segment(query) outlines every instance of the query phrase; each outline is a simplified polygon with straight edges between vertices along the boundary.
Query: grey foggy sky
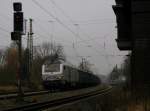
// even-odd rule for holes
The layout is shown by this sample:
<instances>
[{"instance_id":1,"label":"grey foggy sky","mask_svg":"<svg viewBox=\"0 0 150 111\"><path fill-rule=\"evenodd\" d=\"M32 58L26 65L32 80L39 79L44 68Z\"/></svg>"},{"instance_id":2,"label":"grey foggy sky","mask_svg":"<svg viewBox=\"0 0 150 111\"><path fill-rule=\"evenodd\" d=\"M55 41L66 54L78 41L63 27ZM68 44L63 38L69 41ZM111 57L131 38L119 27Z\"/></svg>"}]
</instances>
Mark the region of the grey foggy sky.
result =
<instances>
[{"instance_id":1,"label":"grey foggy sky","mask_svg":"<svg viewBox=\"0 0 150 111\"><path fill-rule=\"evenodd\" d=\"M11 43L10 33L13 29L13 2L18 2L18 1L22 2L24 15L25 19L33 18L34 20L33 24L34 38L34 45L36 46L40 44L45 41L54 41L63 45L66 53L67 59L76 65L82 60L78 56L82 56L86 57L95 66L91 66L101 74L108 74L116 64L120 64L123 60L124 57L119 55L126 55L128 52L120 52L117 47L115 40L117 36L117 31L115 27L116 25L115 16L112 9L112 5L115 4L114 0L0 0L0 48L7 46ZM62 23L70 29L76 34L79 34L76 36L63 26L58 22L55 18L59 19ZM47 12L44 11L34 2L38 2ZM26 36L24 36L23 41L24 47L26 47ZM73 25L77 23L79 25ZM74 42L74 48L72 47ZM53 17L49 15L55 16Z\"/></svg>"}]
</instances>

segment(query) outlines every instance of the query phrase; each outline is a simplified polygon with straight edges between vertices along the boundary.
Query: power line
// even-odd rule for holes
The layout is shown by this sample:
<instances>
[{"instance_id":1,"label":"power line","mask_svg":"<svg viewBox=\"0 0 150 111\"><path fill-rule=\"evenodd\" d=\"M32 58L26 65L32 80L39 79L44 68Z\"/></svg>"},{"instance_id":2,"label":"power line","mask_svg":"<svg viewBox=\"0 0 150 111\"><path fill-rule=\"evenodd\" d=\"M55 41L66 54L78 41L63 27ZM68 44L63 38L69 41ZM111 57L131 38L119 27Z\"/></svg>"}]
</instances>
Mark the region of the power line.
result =
<instances>
[{"instance_id":1,"label":"power line","mask_svg":"<svg viewBox=\"0 0 150 111\"><path fill-rule=\"evenodd\" d=\"M49 38L49 36L46 35L42 35L42 34L35 32L35 36L36 36L35 41L36 39L40 39L41 37ZM67 43L68 45L65 45L65 46L69 46L70 48L72 45L70 42L66 42L64 39L60 38L61 41L64 41L64 43ZM38 35L36 36L36 35ZM38 37L37 37L38 36Z\"/></svg>"},{"instance_id":2,"label":"power line","mask_svg":"<svg viewBox=\"0 0 150 111\"><path fill-rule=\"evenodd\" d=\"M40 26L37 28L39 28L44 31L47 35L50 35L48 31L40 24L39 23L39 22L35 20L34 24L35 23Z\"/></svg>"},{"instance_id":3,"label":"power line","mask_svg":"<svg viewBox=\"0 0 150 111\"><path fill-rule=\"evenodd\" d=\"M69 20L72 24L73 26L77 26L79 24L74 24L73 20L70 18L71 17L67 15L63 10L63 9L58 6L55 1L51 0L48 0L55 5L62 13L65 17L69 19ZM77 36L80 37L78 34L77 32ZM82 41L85 42L85 41L86 40ZM91 38L90 37L90 39L91 39Z\"/></svg>"},{"instance_id":4,"label":"power line","mask_svg":"<svg viewBox=\"0 0 150 111\"><path fill-rule=\"evenodd\" d=\"M80 23L86 22L84 23L89 22L107 22L108 21L109 22L113 20L113 18L105 18L101 19L93 19L87 20L83 20L73 21L76 22L82 22ZM114 21L115 21L115 20L114 19Z\"/></svg>"},{"instance_id":5,"label":"power line","mask_svg":"<svg viewBox=\"0 0 150 111\"><path fill-rule=\"evenodd\" d=\"M66 14L64 10L56 4L56 2L54 0L49 0L51 3L54 4L62 13L66 18L69 19L69 20L75 26L78 25L77 23L76 24L74 24L74 21L71 19L71 17ZM97 19L96 20L86 20L86 22L103 22L104 23L104 20L108 22L108 20L109 20L109 22L111 22L112 23L112 21L110 21L110 20L112 20L112 19L104 19L103 20L101 19L101 20ZM91 23L86 23L86 24L91 24ZM90 40L94 40L90 38ZM83 42L87 42L85 40ZM78 35L78 36L80 36ZM81 21L80 21L81 22ZM82 21L83 22L83 21ZM85 22L85 21L84 21ZM95 23L94 23L95 24ZM96 23L97 24L97 23ZM78 33L77 33L78 34Z\"/></svg>"},{"instance_id":6,"label":"power line","mask_svg":"<svg viewBox=\"0 0 150 111\"><path fill-rule=\"evenodd\" d=\"M70 47L75 51L73 52L77 55L75 56L79 56L79 55L76 48L74 46L74 42L72 47L72 44L67 46L68 47ZM42 29L44 28L39 27ZM45 31L47 32L46 29ZM70 43L69 41L68 43ZM53 22L53 21L52 20L52 22ZM53 29L53 31L54 31L54 30ZM66 41L65 40L65 42L66 42Z\"/></svg>"},{"instance_id":7,"label":"power line","mask_svg":"<svg viewBox=\"0 0 150 111\"><path fill-rule=\"evenodd\" d=\"M112 23L113 24L117 22L112 20L113 21L111 21L97 20L98 21L94 20L88 21L84 20L86 21L74 21L74 23L79 24L86 25L93 24L97 24L97 25L101 24L105 24L110 23L108 24Z\"/></svg>"},{"instance_id":8,"label":"power line","mask_svg":"<svg viewBox=\"0 0 150 111\"><path fill-rule=\"evenodd\" d=\"M36 0L32 0L34 3L46 13L56 20L56 21L69 31L75 36L77 36L77 34L71 29L60 20L47 10L43 7L41 7L43 6L39 4Z\"/></svg>"},{"instance_id":9,"label":"power line","mask_svg":"<svg viewBox=\"0 0 150 111\"><path fill-rule=\"evenodd\" d=\"M62 22L69 23L71 23L71 25L76 24L82 24L82 25L86 24L84 25L88 24L86 25L91 24L99 24L97 25L101 24L114 23L116 23L116 21L99 21L101 20L97 21L93 21L95 20L91 21L93 20L89 21L89 22L85 20L86 21L80 21L68 20L70 21L66 20L62 20ZM39 21L44 22L48 22L46 20L38 19ZM70 19L72 18L68 18L66 19ZM64 16L65 16L65 15L64 14ZM55 22L55 21L54 20L54 22Z\"/></svg>"},{"instance_id":10,"label":"power line","mask_svg":"<svg viewBox=\"0 0 150 111\"><path fill-rule=\"evenodd\" d=\"M110 23L113 24L116 22L105 22L99 23L101 22L95 22L83 23L75 22L78 24L87 25L96 24L96 25L109 23L110 25Z\"/></svg>"},{"instance_id":11,"label":"power line","mask_svg":"<svg viewBox=\"0 0 150 111\"><path fill-rule=\"evenodd\" d=\"M60 20L47 10L35 0L32 0L35 4L45 12L52 17L61 25L69 31L75 36L84 41L85 40L83 39L79 36L71 29ZM95 52L99 53L99 50L98 50L94 48L93 47L94 51L97 51ZM84 42L84 43L85 43L86 42Z\"/></svg>"},{"instance_id":12,"label":"power line","mask_svg":"<svg viewBox=\"0 0 150 111\"><path fill-rule=\"evenodd\" d=\"M88 42L92 40L93 41L99 39L103 39L101 38L91 38L87 40L82 40L77 42L79 43ZM50 33L46 30L45 29L41 24L39 24L39 28L47 33L47 35L50 35L48 33ZM37 21L36 23L38 23ZM39 20L39 19L38 18L38 20ZM104 37L103 36L103 38L104 38ZM61 37L61 39L62 39L62 38ZM64 39L63 38L63 40L64 40Z\"/></svg>"},{"instance_id":13,"label":"power line","mask_svg":"<svg viewBox=\"0 0 150 111\"><path fill-rule=\"evenodd\" d=\"M79 37L77 33L76 33L66 25L60 20L47 10L35 0L32 0L34 3L46 13L50 16L54 18L57 22L69 31L76 37L77 37L82 40L84 41L80 36Z\"/></svg>"},{"instance_id":14,"label":"power line","mask_svg":"<svg viewBox=\"0 0 150 111\"><path fill-rule=\"evenodd\" d=\"M7 30L1 27L0 28L1 31L6 32L7 36L10 34L10 31ZM25 39L27 38L23 37L21 38Z\"/></svg>"},{"instance_id":15,"label":"power line","mask_svg":"<svg viewBox=\"0 0 150 111\"><path fill-rule=\"evenodd\" d=\"M74 22L69 15L67 15L63 9L59 6L58 6L54 0L48 0L57 7L66 18L68 18L71 23L75 23Z\"/></svg>"},{"instance_id":16,"label":"power line","mask_svg":"<svg viewBox=\"0 0 150 111\"><path fill-rule=\"evenodd\" d=\"M50 36L47 36L50 35L48 31L40 24L36 21L35 20L36 25L40 25L37 27L39 28L45 32L47 34L45 35L43 35L39 33L35 32L35 36L36 35L40 36L38 38L43 37L50 38ZM71 46L73 45L69 42L68 42L62 38L59 38L59 40L66 42ZM56 35L55 37L57 37ZM37 39L37 38L36 38L36 39Z\"/></svg>"},{"instance_id":17,"label":"power line","mask_svg":"<svg viewBox=\"0 0 150 111\"><path fill-rule=\"evenodd\" d=\"M79 36L77 36L79 35L72 30L66 25L56 17L48 11L41 5L35 0L32 0L34 3L46 13L52 17L60 24L69 31L75 36L82 40L84 40Z\"/></svg>"},{"instance_id":18,"label":"power line","mask_svg":"<svg viewBox=\"0 0 150 111\"><path fill-rule=\"evenodd\" d=\"M36 0L32 0L34 3L46 13L52 17L60 24L69 31L75 36L81 39L82 40L84 40L80 37L71 29L60 20L47 10L43 7L41 7L43 6L39 4Z\"/></svg>"},{"instance_id":19,"label":"power line","mask_svg":"<svg viewBox=\"0 0 150 111\"><path fill-rule=\"evenodd\" d=\"M105 56L104 56L108 64L108 66L112 65L110 64L108 56L107 55L109 54L106 53L105 46L104 47ZM91 37L87 34L83 32L83 31L82 29L82 33L87 37L90 39ZM105 37L109 35L111 32L112 34L112 31L103 36ZM100 44L92 39L92 41L99 45ZM95 47L94 49L97 50L95 51L99 53L99 49L98 51ZM81 31L81 28L80 29Z\"/></svg>"},{"instance_id":20,"label":"power line","mask_svg":"<svg viewBox=\"0 0 150 111\"><path fill-rule=\"evenodd\" d=\"M81 56L79 55L75 46L73 42L73 49L76 55L76 57L80 57L81 59ZM79 59L79 61L80 61L80 60Z\"/></svg>"}]
</instances>

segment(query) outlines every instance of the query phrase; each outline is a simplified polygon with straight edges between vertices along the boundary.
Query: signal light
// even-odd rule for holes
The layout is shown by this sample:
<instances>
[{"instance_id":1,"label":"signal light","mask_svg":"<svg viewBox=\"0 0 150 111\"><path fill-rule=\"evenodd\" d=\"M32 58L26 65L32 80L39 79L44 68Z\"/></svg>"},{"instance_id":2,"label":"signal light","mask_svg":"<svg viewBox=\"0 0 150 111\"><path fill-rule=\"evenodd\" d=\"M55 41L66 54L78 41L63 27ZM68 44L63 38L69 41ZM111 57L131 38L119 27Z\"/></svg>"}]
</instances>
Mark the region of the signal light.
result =
<instances>
[{"instance_id":1,"label":"signal light","mask_svg":"<svg viewBox=\"0 0 150 111\"><path fill-rule=\"evenodd\" d=\"M16 31L23 32L23 12L18 12L14 13L14 33Z\"/></svg>"},{"instance_id":2,"label":"signal light","mask_svg":"<svg viewBox=\"0 0 150 111\"><path fill-rule=\"evenodd\" d=\"M22 4L19 2L17 2L13 4L14 11L22 11Z\"/></svg>"},{"instance_id":3,"label":"signal light","mask_svg":"<svg viewBox=\"0 0 150 111\"><path fill-rule=\"evenodd\" d=\"M19 32L11 32L11 40L19 40L21 36L21 33Z\"/></svg>"}]
</instances>

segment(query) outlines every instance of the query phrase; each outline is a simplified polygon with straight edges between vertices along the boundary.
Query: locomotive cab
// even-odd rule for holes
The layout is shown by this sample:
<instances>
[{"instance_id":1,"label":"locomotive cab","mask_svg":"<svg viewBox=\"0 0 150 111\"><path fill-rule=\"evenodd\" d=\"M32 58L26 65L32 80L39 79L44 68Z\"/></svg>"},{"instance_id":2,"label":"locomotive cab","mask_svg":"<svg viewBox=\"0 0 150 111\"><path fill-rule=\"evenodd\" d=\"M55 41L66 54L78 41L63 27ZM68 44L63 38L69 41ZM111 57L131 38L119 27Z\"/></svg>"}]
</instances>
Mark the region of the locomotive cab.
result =
<instances>
[{"instance_id":1,"label":"locomotive cab","mask_svg":"<svg viewBox=\"0 0 150 111\"><path fill-rule=\"evenodd\" d=\"M43 84L46 89L51 89L52 88L53 89L58 88L62 85L59 84L62 84L63 78L63 65L61 64L44 64L42 67L42 76Z\"/></svg>"}]
</instances>

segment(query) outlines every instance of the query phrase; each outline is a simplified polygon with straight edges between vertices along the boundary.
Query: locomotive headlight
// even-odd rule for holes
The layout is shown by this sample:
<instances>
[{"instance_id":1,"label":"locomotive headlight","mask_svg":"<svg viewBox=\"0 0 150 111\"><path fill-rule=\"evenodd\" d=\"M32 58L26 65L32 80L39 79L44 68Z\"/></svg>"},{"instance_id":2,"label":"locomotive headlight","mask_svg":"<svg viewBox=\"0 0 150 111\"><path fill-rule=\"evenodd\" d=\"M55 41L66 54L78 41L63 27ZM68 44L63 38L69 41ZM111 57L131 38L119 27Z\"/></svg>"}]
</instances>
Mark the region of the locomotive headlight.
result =
<instances>
[{"instance_id":1,"label":"locomotive headlight","mask_svg":"<svg viewBox=\"0 0 150 111\"><path fill-rule=\"evenodd\" d=\"M58 76L58 79L62 79L62 76Z\"/></svg>"},{"instance_id":2,"label":"locomotive headlight","mask_svg":"<svg viewBox=\"0 0 150 111\"><path fill-rule=\"evenodd\" d=\"M46 76L42 76L42 79L45 80L46 78Z\"/></svg>"},{"instance_id":3,"label":"locomotive headlight","mask_svg":"<svg viewBox=\"0 0 150 111\"><path fill-rule=\"evenodd\" d=\"M58 79L62 79L64 77L62 76L57 76Z\"/></svg>"}]
</instances>

